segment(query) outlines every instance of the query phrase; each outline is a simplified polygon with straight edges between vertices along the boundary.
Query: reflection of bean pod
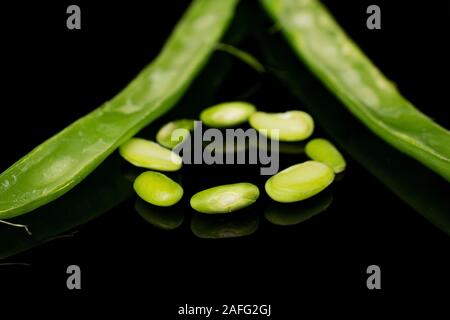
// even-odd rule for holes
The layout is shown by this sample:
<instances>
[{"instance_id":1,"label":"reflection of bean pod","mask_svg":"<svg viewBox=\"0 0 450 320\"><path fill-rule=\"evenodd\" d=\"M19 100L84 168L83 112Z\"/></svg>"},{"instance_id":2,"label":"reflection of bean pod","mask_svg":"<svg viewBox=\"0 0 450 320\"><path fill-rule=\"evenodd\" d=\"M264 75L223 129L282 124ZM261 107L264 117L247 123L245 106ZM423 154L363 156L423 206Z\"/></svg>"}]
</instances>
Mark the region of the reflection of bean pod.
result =
<instances>
[{"instance_id":1,"label":"reflection of bean pod","mask_svg":"<svg viewBox=\"0 0 450 320\"><path fill-rule=\"evenodd\" d=\"M264 215L267 220L273 224L283 226L296 225L326 210L331 205L333 198L330 192L326 191L302 202L284 204L280 203L272 203L264 210Z\"/></svg>"},{"instance_id":2,"label":"reflection of bean pod","mask_svg":"<svg viewBox=\"0 0 450 320\"><path fill-rule=\"evenodd\" d=\"M227 238L233 238L247 236L253 234L257 229L259 224L259 220L258 216L248 213L230 216L211 216L196 214L193 215L191 222L191 230L194 235L200 238L218 239Z\"/></svg>"},{"instance_id":3,"label":"reflection of bean pod","mask_svg":"<svg viewBox=\"0 0 450 320\"><path fill-rule=\"evenodd\" d=\"M28 234L21 228L13 228L0 224L0 260L35 247L72 230L100 216L118 205L133 195L133 190L130 184L125 179L121 179L120 170L123 161L115 154L110 157L103 163L84 181L77 186L64 197L60 198L53 202L36 210L35 214L28 214L15 218L13 222L29 226L32 236Z\"/></svg>"},{"instance_id":4,"label":"reflection of bean pod","mask_svg":"<svg viewBox=\"0 0 450 320\"><path fill-rule=\"evenodd\" d=\"M183 223L184 219L184 213L178 206L165 208L152 205L138 198L135 204L135 209L138 214L145 220L154 226L161 229L166 230L172 230L177 228Z\"/></svg>"},{"instance_id":5,"label":"reflection of bean pod","mask_svg":"<svg viewBox=\"0 0 450 320\"><path fill-rule=\"evenodd\" d=\"M327 166L319 162L313 161L306 161L306 162L292 166L280 172L268 179L265 185L266 192L273 200L284 203L294 202L306 199L315 195L323 190L329 185L331 184L334 178L334 171Z\"/></svg>"}]
</instances>

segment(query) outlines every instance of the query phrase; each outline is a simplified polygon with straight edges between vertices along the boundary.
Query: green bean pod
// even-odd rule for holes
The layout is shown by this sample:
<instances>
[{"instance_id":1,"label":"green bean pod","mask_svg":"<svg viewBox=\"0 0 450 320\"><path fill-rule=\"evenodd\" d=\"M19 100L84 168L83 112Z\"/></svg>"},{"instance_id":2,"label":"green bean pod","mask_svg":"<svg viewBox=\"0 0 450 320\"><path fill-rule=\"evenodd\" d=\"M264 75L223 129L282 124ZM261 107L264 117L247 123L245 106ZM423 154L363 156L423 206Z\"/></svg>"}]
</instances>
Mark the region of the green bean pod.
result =
<instances>
[{"instance_id":1,"label":"green bean pod","mask_svg":"<svg viewBox=\"0 0 450 320\"><path fill-rule=\"evenodd\" d=\"M11 218L30 211L55 199L70 190L91 172L109 155L119 146L174 105L186 90L190 83L205 63L223 34L231 19L238 0L223 0L219 1L195 0L175 28L158 57L150 64L122 91L112 99L72 124L34 149L0 175L0 219Z\"/></svg>"},{"instance_id":2,"label":"green bean pod","mask_svg":"<svg viewBox=\"0 0 450 320\"><path fill-rule=\"evenodd\" d=\"M316 75L343 103L349 110L373 132L399 150L419 161L446 179L450 182L450 132L433 121L414 107L411 103L401 95L394 84L383 75L369 59L346 34L321 3L316 0L261 0L264 7L281 28L284 34L296 53Z\"/></svg>"}]
</instances>

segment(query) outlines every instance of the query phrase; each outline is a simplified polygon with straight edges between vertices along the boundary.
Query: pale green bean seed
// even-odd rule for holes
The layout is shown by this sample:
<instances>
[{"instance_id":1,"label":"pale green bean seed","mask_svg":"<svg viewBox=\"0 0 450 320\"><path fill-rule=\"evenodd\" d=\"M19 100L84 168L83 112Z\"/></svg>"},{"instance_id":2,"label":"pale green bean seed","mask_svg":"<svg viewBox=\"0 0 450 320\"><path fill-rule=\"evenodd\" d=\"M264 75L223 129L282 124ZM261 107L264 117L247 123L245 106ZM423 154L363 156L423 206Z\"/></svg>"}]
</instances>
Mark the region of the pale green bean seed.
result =
<instances>
[{"instance_id":1,"label":"pale green bean seed","mask_svg":"<svg viewBox=\"0 0 450 320\"><path fill-rule=\"evenodd\" d=\"M335 173L339 173L345 170L346 166L346 162L342 155L335 147L332 143L325 139L317 138L313 139L306 144L305 151L308 157L316 161L322 162L327 165L334 170Z\"/></svg>"},{"instance_id":2,"label":"pale green bean seed","mask_svg":"<svg viewBox=\"0 0 450 320\"><path fill-rule=\"evenodd\" d=\"M203 123L211 127L222 128L233 127L246 122L249 118L256 110L255 106L249 103L236 101L237 102L227 102L218 104L210 107L202 111L200 115L200 118Z\"/></svg>"},{"instance_id":3,"label":"pale green bean seed","mask_svg":"<svg viewBox=\"0 0 450 320\"><path fill-rule=\"evenodd\" d=\"M156 136L156 141L163 146L167 148L172 149L177 145L185 140L188 134L188 132L193 130L195 125L195 120L189 119L181 119L179 120L172 121L168 123L161 127ZM186 129L185 133L176 140L176 137L172 137L173 132L178 129Z\"/></svg>"},{"instance_id":4,"label":"pale green bean seed","mask_svg":"<svg viewBox=\"0 0 450 320\"><path fill-rule=\"evenodd\" d=\"M207 189L197 193L190 200L191 207L198 212L210 214L221 213L227 213L239 210L252 204L256 201L259 196L259 191L258 187L250 183L237 183L233 184L223 185Z\"/></svg>"},{"instance_id":5,"label":"pale green bean seed","mask_svg":"<svg viewBox=\"0 0 450 320\"><path fill-rule=\"evenodd\" d=\"M135 181L133 187L139 197L147 202L157 206L167 207L175 204L183 197L183 190L180 185L162 173L151 171L147 171L138 176Z\"/></svg>"},{"instance_id":6,"label":"pale green bean seed","mask_svg":"<svg viewBox=\"0 0 450 320\"><path fill-rule=\"evenodd\" d=\"M119 152L124 159L136 166L161 171L178 171L182 166L182 159L178 155L154 142L138 138L133 138L119 147Z\"/></svg>"},{"instance_id":7,"label":"pale green bean seed","mask_svg":"<svg viewBox=\"0 0 450 320\"><path fill-rule=\"evenodd\" d=\"M275 113L257 112L252 115L249 120L251 126L270 138L274 139L278 138L281 141L300 141L308 138L313 133L314 127L314 122L312 117L308 113L301 111L289 111L282 113ZM278 137L275 134L272 130L276 130Z\"/></svg>"},{"instance_id":8,"label":"pale green bean seed","mask_svg":"<svg viewBox=\"0 0 450 320\"><path fill-rule=\"evenodd\" d=\"M284 203L294 202L306 199L320 192L330 185L334 178L334 171L326 165L316 161L306 161L306 162L289 167L268 179L265 185L265 189L267 193L273 200Z\"/></svg>"}]
</instances>

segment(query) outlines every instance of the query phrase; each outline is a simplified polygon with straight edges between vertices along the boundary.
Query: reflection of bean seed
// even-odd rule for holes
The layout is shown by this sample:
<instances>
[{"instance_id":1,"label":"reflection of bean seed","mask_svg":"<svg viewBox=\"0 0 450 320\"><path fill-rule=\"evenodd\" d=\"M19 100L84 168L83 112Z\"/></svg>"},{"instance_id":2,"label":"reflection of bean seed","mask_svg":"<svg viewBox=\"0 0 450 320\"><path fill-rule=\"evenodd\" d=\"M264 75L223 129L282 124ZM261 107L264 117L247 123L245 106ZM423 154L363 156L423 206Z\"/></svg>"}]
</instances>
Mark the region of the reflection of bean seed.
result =
<instances>
[{"instance_id":1,"label":"reflection of bean seed","mask_svg":"<svg viewBox=\"0 0 450 320\"><path fill-rule=\"evenodd\" d=\"M161 127L156 136L156 141L164 147L172 149L178 144L184 141L189 131L194 130L195 120L189 119L181 119L179 120L172 121L168 123ZM185 129L186 131L184 136L180 137L182 139L172 140L172 133L178 129Z\"/></svg>"},{"instance_id":2,"label":"reflection of bean seed","mask_svg":"<svg viewBox=\"0 0 450 320\"><path fill-rule=\"evenodd\" d=\"M257 229L259 225L259 216L249 213L244 213L241 215L215 216L194 214L191 221L191 230L194 235L200 238L214 239L233 238L247 236L253 234Z\"/></svg>"},{"instance_id":3,"label":"reflection of bean seed","mask_svg":"<svg viewBox=\"0 0 450 320\"><path fill-rule=\"evenodd\" d=\"M229 213L246 207L254 203L259 196L259 189L254 185L250 183L238 183L234 184L231 184L219 186L204 190L195 194L191 199L190 202L192 208L199 212L211 214L218 213Z\"/></svg>"},{"instance_id":4,"label":"reflection of bean seed","mask_svg":"<svg viewBox=\"0 0 450 320\"><path fill-rule=\"evenodd\" d=\"M332 169L322 163L314 161L306 161L306 162L292 166L280 172L268 179L265 185L265 189L268 195L275 201L286 203L298 201L306 199L318 193L327 187L334 180L334 173Z\"/></svg>"},{"instance_id":5,"label":"reflection of bean seed","mask_svg":"<svg viewBox=\"0 0 450 320\"><path fill-rule=\"evenodd\" d=\"M147 171L138 176L135 181L133 187L140 198L154 205L165 207L173 205L181 199L183 195L183 191L182 187L170 178L159 172Z\"/></svg>"},{"instance_id":6,"label":"reflection of bean seed","mask_svg":"<svg viewBox=\"0 0 450 320\"><path fill-rule=\"evenodd\" d=\"M305 151L308 157L316 161L322 162L327 165L334 170L335 173L339 173L345 170L346 164L345 160L342 155L335 147L332 143L325 139L317 138L313 139L306 144Z\"/></svg>"},{"instance_id":7,"label":"reflection of bean seed","mask_svg":"<svg viewBox=\"0 0 450 320\"><path fill-rule=\"evenodd\" d=\"M172 230L178 228L182 224L184 219L184 215L183 211L178 208L178 206L172 207L170 208L155 206L146 202L141 199L137 199L135 205L135 209L140 216L155 227L165 230Z\"/></svg>"},{"instance_id":8,"label":"reflection of bean seed","mask_svg":"<svg viewBox=\"0 0 450 320\"><path fill-rule=\"evenodd\" d=\"M264 210L264 215L267 220L273 224L283 226L296 225L326 210L331 205L333 198L330 192L325 191L307 200L294 203L272 203Z\"/></svg>"},{"instance_id":9,"label":"reflection of bean seed","mask_svg":"<svg viewBox=\"0 0 450 320\"><path fill-rule=\"evenodd\" d=\"M278 139L281 141L300 141L309 137L312 133L314 129L314 121L310 115L301 111L289 111L282 113L273 113L257 112L252 115L249 120L251 126L271 138L277 138L270 130L278 130ZM267 130L267 132L261 131L263 130Z\"/></svg>"},{"instance_id":10,"label":"reflection of bean seed","mask_svg":"<svg viewBox=\"0 0 450 320\"><path fill-rule=\"evenodd\" d=\"M119 152L122 157L132 164L136 166L151 169L162 171L175 171L180 169L182 165L182 160L178 155L154 142L138 138L133 138L119 147Z\"/></svg>"},{"instance_id":11,"label":"reflection of bean seed","mask_svg":"<svg viewBox=\"0 0 450 320\"><path fill-rule=\"evenodd\" d=\"M245 102L227 102L212 106L202 111L200 118L202 122L211 127L224 128L229 127L233 127L237 125L241 124L247 121L248 119L256 110L255 106L249 103Z\"/></svg>"}]
</instances>

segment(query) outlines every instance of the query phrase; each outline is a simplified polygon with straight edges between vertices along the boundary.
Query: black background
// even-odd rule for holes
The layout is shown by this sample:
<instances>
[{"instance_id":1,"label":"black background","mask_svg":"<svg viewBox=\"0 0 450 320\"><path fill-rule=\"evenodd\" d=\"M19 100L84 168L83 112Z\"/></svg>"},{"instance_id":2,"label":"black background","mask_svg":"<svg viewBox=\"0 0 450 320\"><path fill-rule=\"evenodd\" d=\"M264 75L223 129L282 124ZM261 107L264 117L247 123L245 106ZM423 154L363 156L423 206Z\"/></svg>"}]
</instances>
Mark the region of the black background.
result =
<instances>
[{"instance_id":1,"label":"black background","mask_svg":"<svg viewBox=\"0 0 450 320\"><path fill-rule=\"evenodd\" d=\"M252 236L240 239L210 241L194 238L189 229L189 221L178 231L165 232L148 225L133 210L135 198L130 199L101 217L77 229L75 236L56 240L9 259L5 263L22 262L30 265L0 266L0 295L13 292L40 292L70 299L91 298L106 294L118 297L136 294L145 301L149 314L163 313L165 318L175 317L176 307L183 304L262 303L273 304L276 315L301 314L304 307L317 303L344 300L343 308L351 308L350 301L364 301L372 306L384 302L394 302L403 295L419 297L449 291L449 238L394 195L362 167L349 159L348 171L343 180L333 185L334 202L328 211L295 228L277 228L262 219L259 230ZM78 1L82 11L82 30L67 30L65 9L73 2L22 2L1 7L2 91L0 135L2 146L0 170L4 170L36 145L110 98L128 83L158 52L187 5L184 1L117 2ZM396 83L403 94L423 111L444 126L449 127L448 104L448 40L450 7L442 1L417 2L395 1L324 1L341 24L383 72ZM212 101L232 100L250 86L257 76L237 62L229 77ZM286 109L283 105L296 101L273 79L263 79L263 89L252 99L265 108ZM70 264L81 265L83 288L80 292L67 291L65 268ZM382 291L369 291L366 287L366 266L378 264L382 271ZM367 30L365 10L369 4L379 4L382 11L382 30ZM193 170L190 179L196 179L203 169ZM251 41L243 44L250 50L254 49ZM237 169L240 176L246 170Z\"/></svg>"}]
</instances>

